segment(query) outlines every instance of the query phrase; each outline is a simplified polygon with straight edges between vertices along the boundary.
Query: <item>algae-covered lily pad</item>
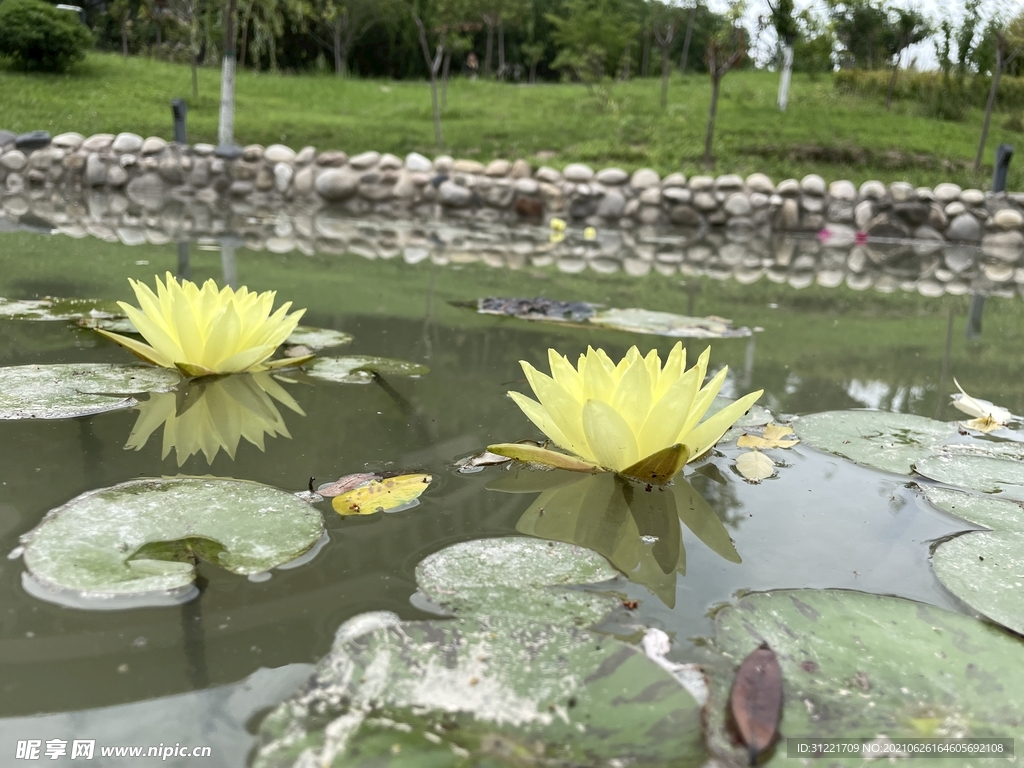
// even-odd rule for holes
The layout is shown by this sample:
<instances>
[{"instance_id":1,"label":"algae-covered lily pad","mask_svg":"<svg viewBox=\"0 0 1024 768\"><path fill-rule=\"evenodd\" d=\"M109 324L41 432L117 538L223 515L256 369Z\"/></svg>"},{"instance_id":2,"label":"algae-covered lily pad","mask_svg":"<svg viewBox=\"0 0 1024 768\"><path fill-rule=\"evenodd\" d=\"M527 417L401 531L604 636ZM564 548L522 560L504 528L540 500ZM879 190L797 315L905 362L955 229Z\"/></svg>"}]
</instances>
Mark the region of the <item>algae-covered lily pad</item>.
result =
<instances>
[{"instance_id":1,"label":"algae-covered lily pad","mask_svg":"<svg viewBox=\"0 0 1024 768\"><path fill-rule=\"evenodd\" d=\"M931 448L957 434L956 424L938 421L917 415L864 410L822 412L801 417L793 423L798 437L812 447L829 452L867 466L898 474L910 474L912 466L921 458L929 454Z\"/></svg>"},{"instance_id":2,"label":"algae-covered lily pad","mask_svg":"<svg viewBox=\"0 0 1024 768\"><path fill-rule=\"evenodd\" d=\"M932 566L942 584L967 604L989 618L1024 635L1024 508L1014 502L938 488L925 488L924 495L931 503L943 510L976 524L985 526L993 530L968 532L939 543L932 552Z\"/></svg>"},{"instance_id":3,"label":"algae-covered lily pad","mask_svg":"<svg viewBox=\"0 0 1024 768\"><path fill-rule=\"evenodd\" d=\"M97 607L103 607L102 598L187 595L191 590L196 559L203 559L236 574L246 575L263 572L293 560L312 548L325 531L319 511L290 493L252 482L211 478L175 478L171 479L140 479L85 493L49 512L38 526L22 537L25 565L36 588L51 592L59 602L62 595L87 599L100 598Z\"/></svg>"},{"instance_id":4,"label":"algae-covered lily pad","mask_svg":"<svg viewBox=\"0 0 1024 768\"><path fill-rule=\"evenodd\" d=\"M620 309L613 308L597 312L589 318L589 324L626 331L664 336L675 338L689 338L706 339L748 337L752 332L748 327L734 327L730 320L714 316L702 317L691 317L670 313L636 308Z\"/></svg>"},{"instance_id":5,"label":"algae-covered lily pad","mask_svg":"<svg viewBox=\"0 0 1024 768\"><path fill-rule=\"evenodd\" d=\"M943 452L923 456L913 464L915 471L924 476L937 481L993 494L998 494L1003 498L1024 501L1024 463L1017 459L994 455Z\"/></svg>"},{"instance_id":6,"label":"algae-covered lily pad","mask_svg":"<svg viewBox=\"0 0 1024 768\"><path fill-rule=\"evenodd\" d=\"M175 387L181 379L176 372L144 365L131 365L83 363L77 364L27 365L0 368L0 419L59 419L83 416L131 407L138 402L130 395L148 392L165 392Z\"/></svg>"},{"instance_id":7,"label":"algae-covered lily pad","mask_svg":"<svg viewBox=\"0 0 1024 768\"><path fill-rule=\"evenodd\" d=\"M903 599L837 590L784 590L748 595L717 613L715 645L729 671L764 641L775 653L782 670L784 705L781 727L783 737L820 738L920 738L961 737L1024 738L1024 642L994 626L963 615ZM747 752L733 742L725 721L733 675L724 669L712 674L706 714L708 748L727 765L747 765ZM829 766L866 766L874 763L861 757L829 756ZM792 765L783 742L763 765L784 766ZM914 766L968 765L954 760L915 756ZM971 761L970 765L1007 765L1007 758Z\"/></svg>"},{"instance_id":8,"label":"algae-covered lily pad","mask_svg":"<svg viewBox=\"0 0 1024 768\"><path fill-rule=\"evenodd\" d=\"M348 356L346 357L318 357L307 365L307 372L312 377L337 383L348 383L363 384L372 382L375 374L383 376L393 375L410 376L419 376L427 374L429 370L428 366L396 359L368 356Z\"/></svg>"},{"instance_id":9,"label":"algae-covered lily pad","mask_svg":"<svg viewBox=\"0 0 1024 768\"><path fill-rule=\"evenodd\" d=\"M0 318L25 320L50 321L70 320L87 317L94 318L104 318L123 317L124 313L117 303L111 300L45 297L37 300L11 300L0 298Z\"/></svg>"},{"instance_id":10,"label":"algae-covered lily pad","mask_svg":"<svg viewBox=\"0 0 1024 768\"><path fill-rule=\"evenodd\" d=\"M610 767L618 765L695 768L703 763L699 703L668 673L636 648L588 631L580 626L605 613L616 600L557 587L608 579L614 572L599 555L566 544L529 539L504 538L459 544L428 557L416 571L420 587L430 598L456 610L457 620L412 622L353 619L341 628L332 651L303 690L272 712L262 724L254 768L282 768L300 765L389 768L429 766L506 768L529 765ZM582 599L594 602L581 613Z\"/></svg>"}]
</instances>

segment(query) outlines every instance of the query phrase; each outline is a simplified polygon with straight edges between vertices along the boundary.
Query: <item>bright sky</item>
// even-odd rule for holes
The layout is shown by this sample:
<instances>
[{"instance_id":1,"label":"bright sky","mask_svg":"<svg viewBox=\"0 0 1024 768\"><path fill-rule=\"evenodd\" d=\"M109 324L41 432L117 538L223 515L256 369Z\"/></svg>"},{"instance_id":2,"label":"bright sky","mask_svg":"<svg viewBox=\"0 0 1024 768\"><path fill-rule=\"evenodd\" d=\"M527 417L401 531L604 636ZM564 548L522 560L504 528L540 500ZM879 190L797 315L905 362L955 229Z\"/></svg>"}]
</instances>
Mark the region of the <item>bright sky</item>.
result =
<instances>
[{"instance_id":1,"label":"bright sky","mask_svg":"<svg viewBox=\"0 0 1024 768\"><path fill-rule=\"evenodd\" d=\"M938 0L891 0L892 7L915 8L937 23L947 16L957 27L962 19L964 7L963 0L951 0L945 3ZM930 40L924 43L913 46L904 55L904 66L913 61L918 69L936 69L938 61L934 43ZM982 4L982 16L986 20L997 13L1009 18L1020 12L1020 0L985 0ZM752 35L756 34L758 16L768 16L769 8L767 0L748 0L748 9L745 18ZM795 0L797 12L809 7L815 9L820 16L828 14L825 0ZM769 56L775 42L774 34L767 32L757 49L757 58L761 62ZM724 12L733 4L727 0L708 0L709 7L716 12Z\"/></svg>"}]
</instances>

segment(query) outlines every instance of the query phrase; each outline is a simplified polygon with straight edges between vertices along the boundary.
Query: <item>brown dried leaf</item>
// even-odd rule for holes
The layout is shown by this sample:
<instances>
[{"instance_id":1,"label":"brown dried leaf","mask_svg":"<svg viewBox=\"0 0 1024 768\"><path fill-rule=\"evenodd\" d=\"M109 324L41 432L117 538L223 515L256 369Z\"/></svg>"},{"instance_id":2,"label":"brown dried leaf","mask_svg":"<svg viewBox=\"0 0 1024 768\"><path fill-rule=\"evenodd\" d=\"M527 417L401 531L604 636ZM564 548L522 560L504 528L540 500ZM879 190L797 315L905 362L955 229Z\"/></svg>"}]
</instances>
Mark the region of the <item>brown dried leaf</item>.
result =
<instances>
[{"instance_id":1,"label":"brown dried leaf","mask_svg":"<svg viewBox=\"0 0 1024 768\"><path fill-rule=\"evenodd\" d=\"M745 433L737 440L737 447L744 448L762 449L767 448L789 448L795 446L800 440L796 438L781 439L794 432L793 427L769 423L764 427L762 436Z\"/></svg>"},{"instance_id":2,"label":"brown dried leaf","mask_svg":"<svg viewBox=\"0 0 1024 768\"><path fill-rule=\"evenodd\" d=\"M336 497L367 483L378 476L373 473L356 473L341 477L340 479L331 483L324 484L317 488L317 493L324 497Z\"/></svg>"},{"instance_id":3,"label":"brown dried leaf","mask_svg":"<svg viewBox=\"0 0 1024 768\"><path fill-rule=\"evenodd\" d=\"M740 664L734 681L730 699L732 714L737 728L749 752L751 765L755 764L756 758L776 740L782 705L782 684L781 671L774 653L765 642L753 652Z\"/></svg>"},{"instance_id":4,"label":"brown dried leaf","mask_svg":"<svg viewBox=\"0 0 1024 768\"><path fill-rule=\"evenodd\" d=\"M756 484L774 475L774 462L766 455L756 450L752 450L739 455L736 460L736 468L747 481Z\"/></svg>"}]
</instances>

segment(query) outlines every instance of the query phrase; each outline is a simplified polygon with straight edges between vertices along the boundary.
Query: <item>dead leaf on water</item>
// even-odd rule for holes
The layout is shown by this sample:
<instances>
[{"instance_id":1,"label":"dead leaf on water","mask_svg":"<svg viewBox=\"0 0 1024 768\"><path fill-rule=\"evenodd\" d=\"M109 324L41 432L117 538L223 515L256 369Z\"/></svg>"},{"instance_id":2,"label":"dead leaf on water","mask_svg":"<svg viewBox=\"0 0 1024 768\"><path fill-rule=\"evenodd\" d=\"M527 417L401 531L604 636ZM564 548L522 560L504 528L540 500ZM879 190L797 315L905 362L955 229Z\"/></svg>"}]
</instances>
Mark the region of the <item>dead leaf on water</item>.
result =
<instances>
[{"instance_id":1,"label":"dead leaf on water","mask_svg":"<svg viewBox=\"0 0 1024 768\"><path fill-rule=\"evenodd\" d=\"M782 709L782 682L781 671L775 654L765 642L760 647L754 650L741 664L735 678L730 698L731 711L737 728L750 756L750 764L754 765L759 755L772 745L777 737L777 729Z\"/></svg>"},{"instance_id":2,"label":"dead leaf on water","mask_svg":"<svg viewBox=\"0 0 1024 768\"><path fill-rule=\"evenodd\" d=\"M800 442L796 437L785 439L787 435L793 435L793 427L770 423L764 427L762 435L745 433L738 438L737 446L741 448L766 449L777 448L790 448Z\"/></svg>"},{"instance_id":3,"label":"dead leaf on water","mask_svg":"<svg viewBox=\"0 0 1024 768\"><path fill-rule=\"evenodd\" d=\"M374 473L355 473L344 476L333 482L324 484L318 487L316 492L324 497L334 497L339 496L364 484L373 479L379 477Z\"/></svg>"},{"instance_id":4,"label":"dead leaf on water","mask_svg":"<svg viewBox=\"0 0 1024 768\"><path fill-rule=\"evenodd\" d=\"M413 473L383 478L376 476L339 495L335 496L332 502L333 509L341 515L366 515L378 512L392 512L404 510L418 505L419 497L432 481L432 476L424 473Z\"/></svg>"},{"instance_id":5,"label":"dead leaf on water","mask_svg":"<svg viewBox=\"0 0 1024 768\"><path fill-rule=\"evenodd\" d=\"M752 450L739 455L736 460L736 468L747 481L755 484L774 475L774 462L766 455L757 450Z\"/></svg>"},{"instance_id":6,"label":"dead leaf on water","mask_svg":"<svg viewBox=\"0 0 1024 768\"><path fill-rule=\"evenodd\" d=\"M485 449L479 453L459 459L455 463L458 472L464 474L473 473L481 471L486 467L505 464L513 460L509 457L493 453Z\"/></svg>"}]
</instances>

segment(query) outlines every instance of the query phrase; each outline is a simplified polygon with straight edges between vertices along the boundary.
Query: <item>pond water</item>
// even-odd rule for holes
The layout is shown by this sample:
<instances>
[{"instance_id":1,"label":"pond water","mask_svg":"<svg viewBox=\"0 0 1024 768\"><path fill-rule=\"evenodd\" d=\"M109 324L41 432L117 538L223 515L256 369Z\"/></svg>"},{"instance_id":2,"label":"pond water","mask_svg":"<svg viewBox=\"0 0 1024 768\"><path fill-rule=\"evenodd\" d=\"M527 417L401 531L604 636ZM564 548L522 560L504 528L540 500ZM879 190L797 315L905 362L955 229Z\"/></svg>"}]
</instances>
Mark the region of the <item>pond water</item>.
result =
<instances>
[{"instance_id":1,"label":"pond water","mask_svg":"<svg viewBox=\"0 0 1024 768\"><path fill-rule=\"evenodd\" d=\"M416 507L393 513L342 517L320 502L329 539L310 561L260 581L199 564L199 597L178 606L89 611L32 596L23 585L24 564L17 558L0 561L0 754L11 755L18 739L85 738L123 744L214 744L211 765L244 766L260 714L286 698L329 651L338 626L364 611L392 611L404 620L435 617L418 595L415 569L424 558L457 542L519 534L524 515L538 496L494 490L511 473L501 466L460 474L454 462L493 443L540 437L505 392L528 391L519 360L544 368L549 346L573 359L591 344L618 358L633 344L668 355L673 338L484 315L455 304L487 296L533 296L728 318L755 331L749 338L685 340L691 357L712 343L711 369L730 366L723 394L733 397L763 387L761 403L779 418L830 410L872 408L950 420L962 416L948 404L954 377L970 391L1019 413L1024 410L1021 370L1024 311L1018 298L990 296L969 329L971 295L926 297L915 291L856 291L845 285L797 287L764 279L748 284L699 275L564 273L551 264L499 270L482 263L407 262L349 254L252 251L239 247L229 268L235 281L308 309L302 324L344 331L354 337L343 354L383 356L424 364L430 372L418 377L388 376L363 384L330 383L299 375L286 387L299 409L278 408L285 430L265 436L263 450L243 439L232 456L164 452L159 428L143 445L130 439L141 411L129 409L72 419L0 421L0 552L12 552L48 511L87 491L142 477L207 476L247 479L294 492L356 472L410 469L434 476ZM965 614L971 611L941 585L928 562L932 542L971 526L922 502L909 477L870 469L801 443L776 455L777 476L757 485L744 482L733 466L740 451L733 440L686 471L686 478L724 524L742 562L730 561L684 529L685 569L654 586L619 579L609 588L636 607L613 610L599 628L635 643L639 626L660 627L673 638L671 660L704 662L714 628L710 610L747 591L831 587L902 597ZM20 231L0 233L0 295L12 300L52 296L133 300L126 278L145 280L183 268L178 245L124 244ZM0 364L129 362L128 353L89 330L63 322L0 320ZM223 252L215 243L191 243L186 267L193 280L224 279Z\"/></svg>"}]
</instances>

